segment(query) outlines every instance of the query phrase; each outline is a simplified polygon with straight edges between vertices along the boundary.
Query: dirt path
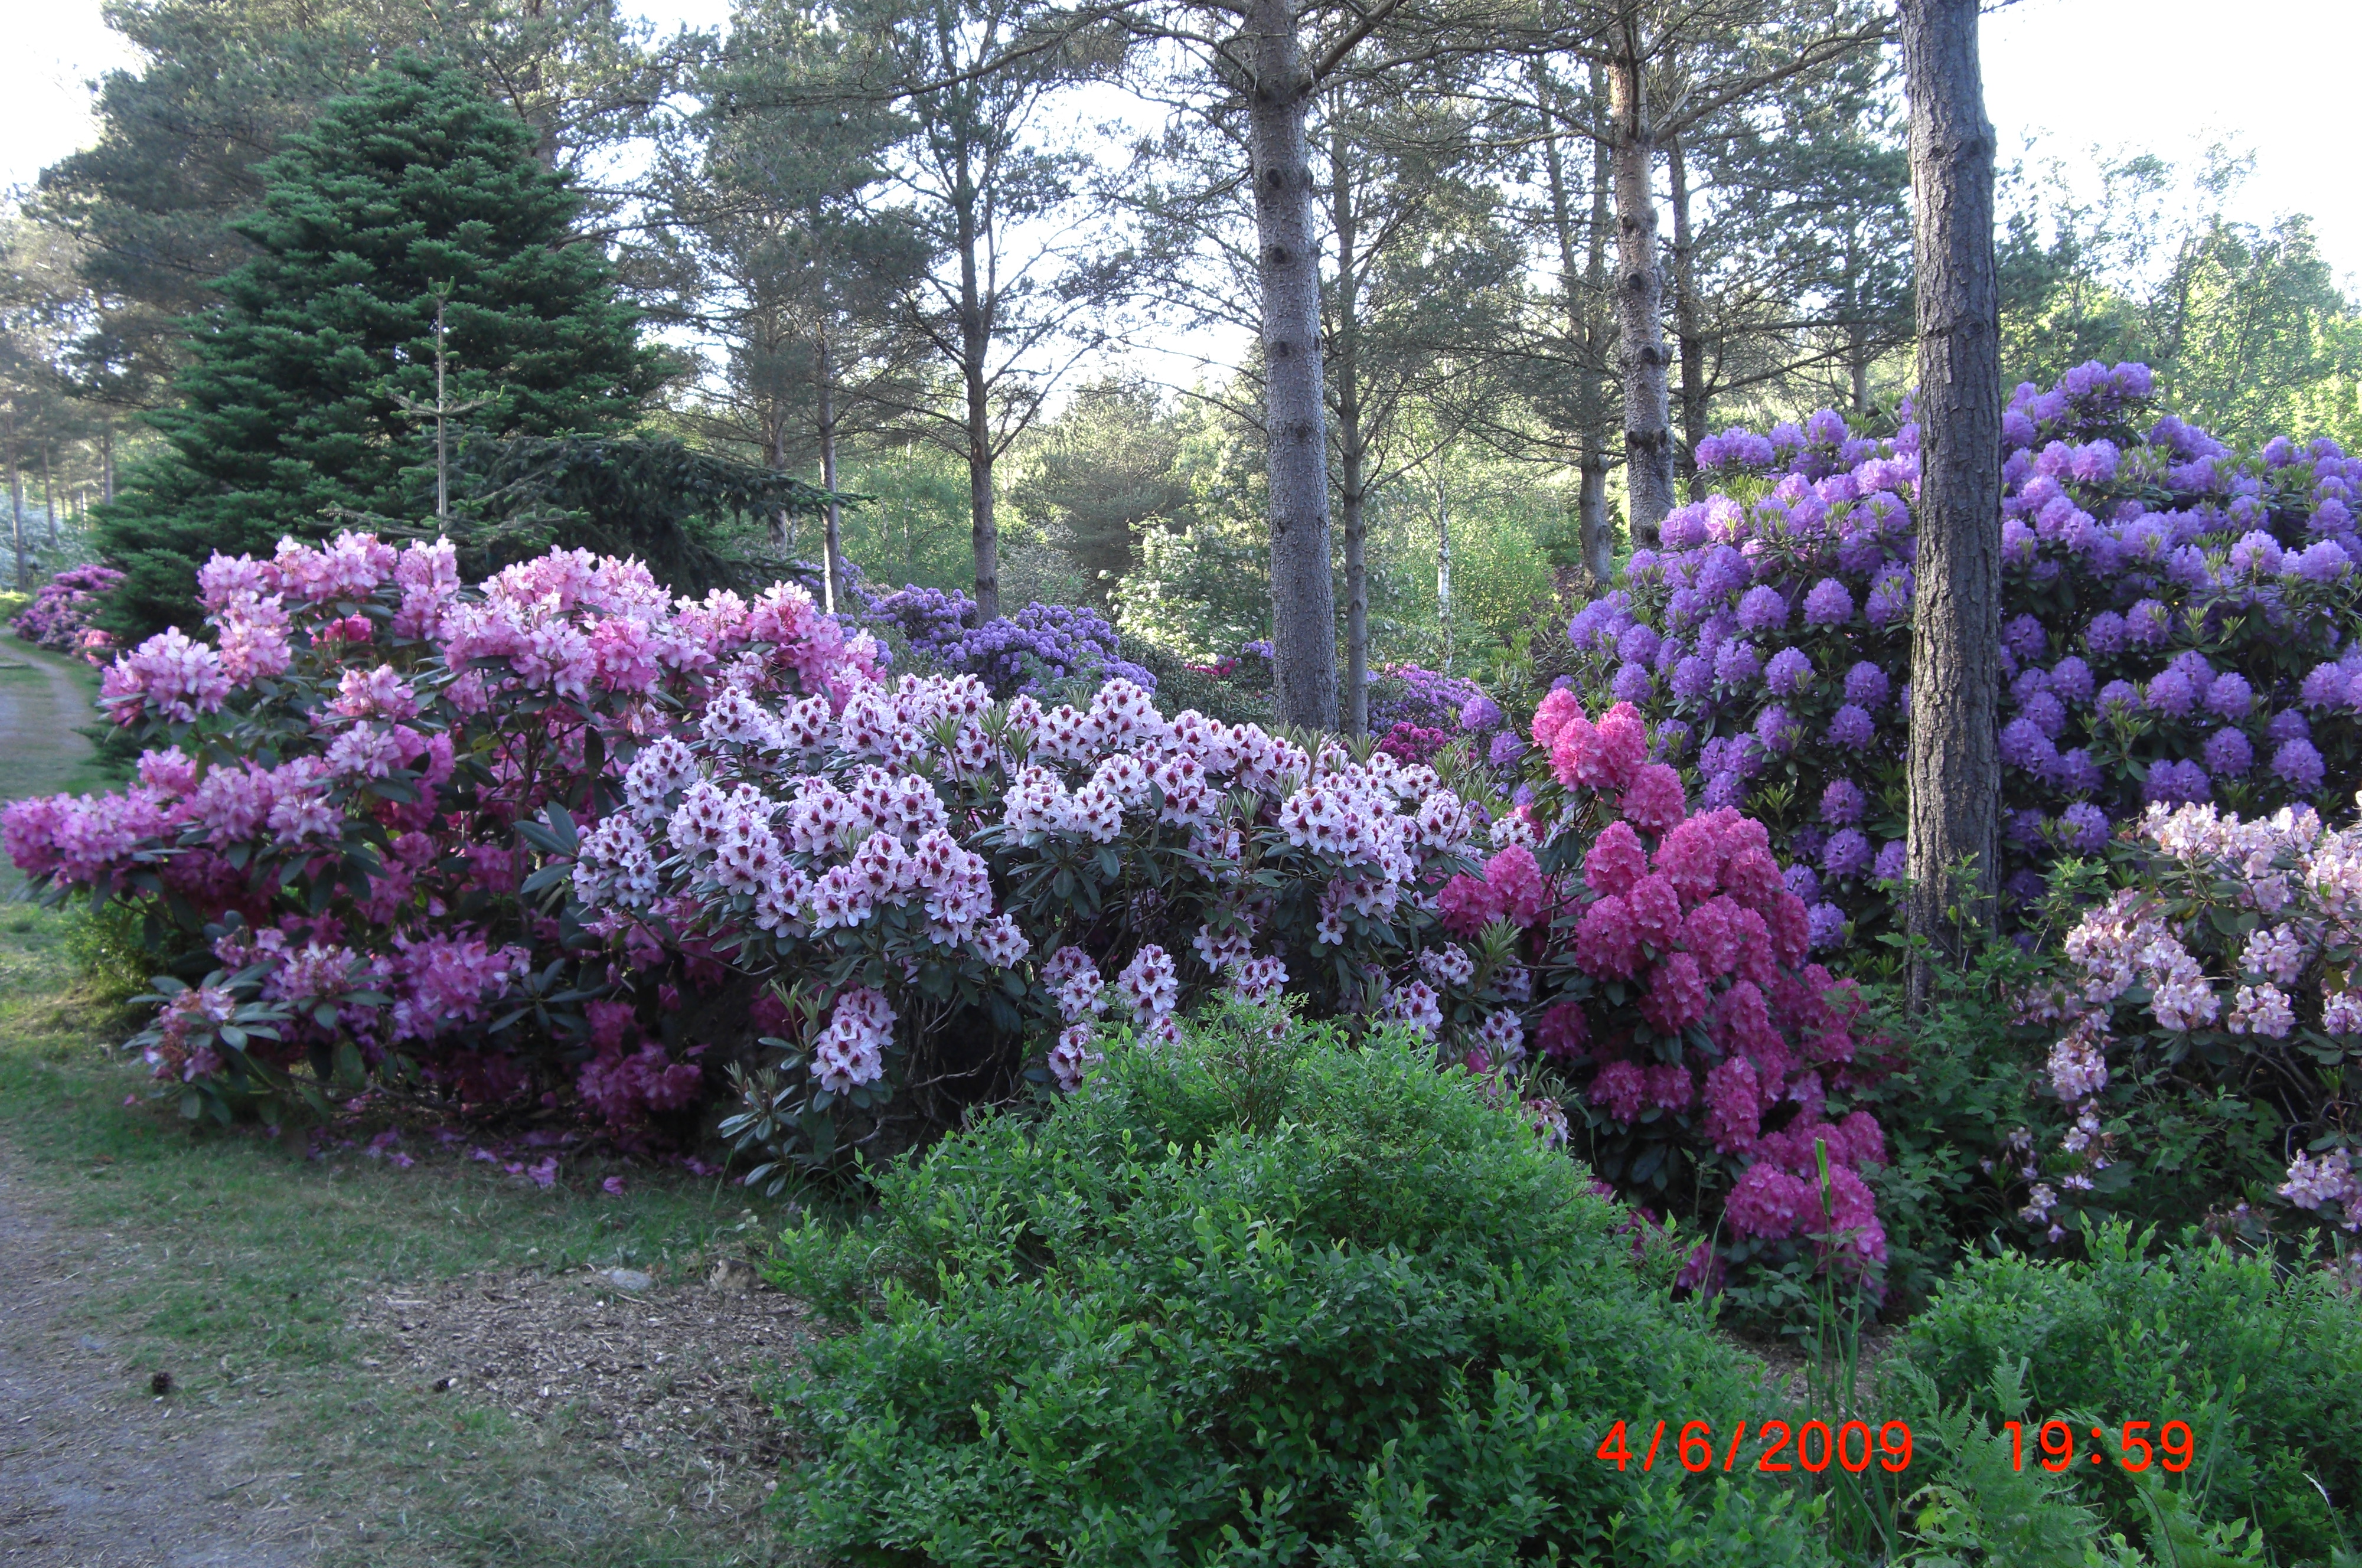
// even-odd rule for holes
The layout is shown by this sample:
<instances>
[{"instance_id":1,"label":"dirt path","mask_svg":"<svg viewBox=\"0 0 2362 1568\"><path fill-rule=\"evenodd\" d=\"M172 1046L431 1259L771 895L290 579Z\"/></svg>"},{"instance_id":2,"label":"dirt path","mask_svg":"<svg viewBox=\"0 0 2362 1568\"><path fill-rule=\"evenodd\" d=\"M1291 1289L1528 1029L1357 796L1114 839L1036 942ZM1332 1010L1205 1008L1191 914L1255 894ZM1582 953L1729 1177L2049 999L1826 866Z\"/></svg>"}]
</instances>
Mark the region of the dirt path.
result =
<instances>
[{"instance_id":1,"label":"dirt path","mask_svg":"<svg viewBox=\"0 0 2362 1568\"><path fill-rule=\"evenodd\" d=\"M234 1418L148 1394L149 1369L129 1364L105 1341L74 1330L69 1309L79 1278L104 1264L50 1223L20 1177L17 1155L0 1152L0 1564L21 1568L294 1568L312 1562L308 1525L281 1498L289 1478L258 1471L259 1434Z\"/></svg>"},{"instance_id":2,"label":"dirt path","mask_svg":"<svg viewBox=\"0 0 2362 1568\"><path fill-rule=\"evenodd\" d=\"M0 634L0 801L93 787L91 743L78 731L97 722L93 680L62 657L31 647L11 635ZM0 860L0 882L14 882L16 874Z\"/></svg>"}]
</instances>

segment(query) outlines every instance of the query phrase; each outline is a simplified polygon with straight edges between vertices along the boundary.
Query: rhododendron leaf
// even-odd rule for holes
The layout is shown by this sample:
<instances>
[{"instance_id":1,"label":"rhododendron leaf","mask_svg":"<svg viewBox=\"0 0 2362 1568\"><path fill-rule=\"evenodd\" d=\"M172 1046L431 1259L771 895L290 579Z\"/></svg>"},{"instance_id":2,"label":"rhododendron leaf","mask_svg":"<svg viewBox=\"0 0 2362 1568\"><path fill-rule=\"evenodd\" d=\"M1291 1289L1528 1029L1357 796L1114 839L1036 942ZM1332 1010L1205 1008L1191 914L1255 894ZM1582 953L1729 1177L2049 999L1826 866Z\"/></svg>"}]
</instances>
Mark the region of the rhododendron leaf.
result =
<instances>
[{"instance_id":1,"label":"rhododendron leaf","mask_svg":"<svg viewBox=\"0 0 2362 1568\"><path fill-rule=\"evenodd\" d=\"M199 1120L204 1112L203 1098L196 1089L184 1089L180 1097L179 1105L180 1114L183 1119L193 1121Z\"/></svg>"},{"instance_id":2,"label":"rhododendron leaf","mask_svg":"<svg viewBox=\"0 0 2362 1568\"><path fill-rule=\"evenodd\" d=\"M520 895L530 898L548 888L570 881L574 869L571 864L559 864L544 867L533 874L521 885Z\"/></svg>"},{"instance_id":3,"label":"rhododendron leaf","mask_svg":"<svg viewBox=\"0 0 2362 1568\"><path fill-rule=\"evenodd\" d=\"M531 1006L515 1010L506 1014L490 1025L487 1033L499 1033L510 1028L520 1020L535 1010Z\"/></svg>"}]
</instances>

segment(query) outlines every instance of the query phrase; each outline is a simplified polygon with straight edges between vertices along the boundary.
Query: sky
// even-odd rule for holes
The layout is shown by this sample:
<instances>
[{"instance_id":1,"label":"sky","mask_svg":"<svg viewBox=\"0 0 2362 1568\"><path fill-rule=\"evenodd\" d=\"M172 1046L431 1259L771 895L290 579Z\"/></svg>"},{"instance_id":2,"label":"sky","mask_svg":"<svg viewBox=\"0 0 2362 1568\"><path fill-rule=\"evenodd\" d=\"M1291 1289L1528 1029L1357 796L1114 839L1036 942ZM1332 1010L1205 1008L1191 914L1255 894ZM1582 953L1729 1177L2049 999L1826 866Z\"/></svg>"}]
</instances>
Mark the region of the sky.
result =
<instances>
[{"instance_id":1,"label":"sky","mask_svg":"<svg viewBox=\"0 0 2362 1568\"><path fill-rule=\"evenodd\" d=\"M2353 0L2242 0L2232 26L2219 0L2013 0L1985 17L1981 43L1988 106L2006 160L2036 138L2038 154L2088 168L2090 149L2149 151L2191 163L2211 141L2254 153L2257 167L2233 208L2233 215L2261 221L2295 211L2310 215L2325 256L2352 293L2362 293L2362 186L2354 166L2352 60L2362 42L2362 8ZM131 63L131 52L103 24L100 0L42 0L17 10L8 28L17 67L0 101L0 188L20 187L94 134L85 82L107 69ZM667 32L678 25L715 26L726 19L729 0L639 0L633 7Z\"/></svg>"}]
</instances>

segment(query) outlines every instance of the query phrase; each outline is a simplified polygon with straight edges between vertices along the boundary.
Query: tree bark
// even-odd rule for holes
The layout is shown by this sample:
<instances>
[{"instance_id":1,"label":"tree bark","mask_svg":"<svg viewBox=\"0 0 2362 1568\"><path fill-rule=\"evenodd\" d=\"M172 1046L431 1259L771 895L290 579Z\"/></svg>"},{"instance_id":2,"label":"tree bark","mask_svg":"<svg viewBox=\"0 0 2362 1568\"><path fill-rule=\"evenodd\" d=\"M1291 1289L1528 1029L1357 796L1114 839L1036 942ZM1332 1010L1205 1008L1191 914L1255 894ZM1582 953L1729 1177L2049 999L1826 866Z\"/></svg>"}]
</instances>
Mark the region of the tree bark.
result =
<instances>
[{"instance_id":1,"label":"tree bark","mask_svg":"<svg viewBox=\"0 0 2362 1568\"><path fill-rule=\"evenodd\" d=\"M1616 541L1607 506L1606 483L1609 462L1606 435L1609 400L1605 372L1612 337L1612 322L1606 308L1606 257L1610 221L1611 165L1606 145L1594 143L1591 215L1587 242L1584 314L1584 367L1579 410L1583 428L1580 474L1581 547L1587 569L1603 589L1613 578ZM1592 94L1595 103L1605 95L1603 72L1595 62L1591 69Z\"/></svg>"},{"instance_id":2,"label":"tree bark","mask_svg":"<svg viewBox=\"0 0 2362 1568\"><path fill-rule=\"evenodd\" d=\"M960 328L962 372L966 402L966 432L971 493L972 540L977 614L979 624L999 618L998 542L992 476L994 462L988 373L992 324L987 320L982 297L977 252L980 237L976 211L978 197L968 168L966 144L959 150L955 190L956 234L961 277Z\"/></svg>"},{"instance_id":3,"label":"tree bark","mask_svg":"<svg viewBox=\"0 0 2362 1568\"><path fill-rule=\"evenodd\" d=\"M1447 481L1442 457L1439 453L1436 480L1438 535L1438 556L1437 586L1440 627L1442 644L1442 673L1450 675L1454 653L1453 608L1451 577L1451 547Z\"/></svg>"},{"instance_id":4,"label":"tree bark","mask_svg":"<svg viewBox=\"0 0 2362 1568\"><path fill-rule=\"evenodd\" d=\"M783 399L769 398L763 404L767 466L772 472L783 472L787 467L787 428L790 414ZM795 541L793 513L789 509L780 508L767 520L771 546L785 557L793 549Z\"/></svg>"},{"instance_id":5,"label":"tree bark","mask_svg":"<svg viewBox=\"0 0 2362 1568\"><path fill-rule=\"evenodd\" d=\"M1695 502L1705 499L1704 484L1696 469L1695 450L1706 436L1707 405L1699 305L1694 276L1694 252L1684 151L1679 136L1667 140L1669 186L1674 234L1672 253L1676 328L1681 376L1682 444L1677 461L1688 502Z\"/></svg>"},{"instance_id":6,"label":"tree bark","mask_svg":"<svg viewBox=\"0 0 2362 1568\"><path fill-rule=\"evenodd\" d=\"M1614 548L1606 512L1606 450L1600 436L1606 404L1595 367L1602 348L1595 304L1603 291L1606 212L1606 158L1605 147L1595 143L1592 221L1588 239L1587 266L1579 266L1571 194L1546 69L1539 60L1531 66L1538 100L1544 112L1544 149L1569 341L1575 356L1578 490L1576 514L1578 547L1585 570L1603 585L1613 574Z\"/></svg>"},{"instance_id":7,"label":"tree bark","mask_svg":"<svg viewBox=\"0 0 2362 1568\"><path fill-rule=\"evenodd\" d=\"M59 542L58 518L52 476L53 442L45 436L42 458L43 507L46 518L48 544L54 551Z\"/></svg>"},{"instance_id":8,"label":"tree bark","mask_svg":"<svg viewBox=\"0 0 2362 1568\"><path fill-rule=\"evenodd\" d=\"M1915 219L1921 480L1917 525L1908 767L1909 931L1932 944L1914 968L1914 999L1927 996L1931 960L1960 957L1973 931L1992 925L2000 778L1996 728L2002 544L1997 282L1992 227L1994 134L1983 110L1978 45L1978 0L1901 0L1901 30L1909 112Z\"/></svg>"},{"instance_id":9,"label":"tree bark","mask_svg":"<svg viewBox=\"0 0 2362 1568\"><path fill-rule=\"evenodd\" d=\"M1618 356L1622 381L1627 478L1634 547L1654 547L1660 524L1674 503L1665 347L1661 328L1662 282L1658 255L1658 222L1651 186L1656 135L1647 102L1636 15L1628 9L1617 27L1617 47L1607 62L1614 193L1617 212Z\"/></svg>"},{"instance_id":10,"label":"tree bark","mask_svg":"<svg viewBox=\"0 0 2362 1568\"><path fill-rule=\"evenodd\" d=\"M1367 446L1360 393L1357 247L1359 232L1351 160L1352 151L1341 130L1332 132L1330 180L1332 219L1338 248L1336 322L1328 350L1335 362L1340 448L1340 483L1346 593L1346 660L1342 702L1345 733L1353 736L1368 733L1368 678L1366 533Z\"/></svg>"},{"instance_id":11,"label":"tree bark","mask_svg":"<svg viewBox=\"0 0 2362 1568\"><path fill-rule=\"evenodd\" d=\"M1242 29L1249 41L1250 126L1266 391L1265 403L1276 716L1285 724L1333 731L1339 713L1323 379L1319 339L1319 258L1311 222L1316 198L1305 128L1313 83L1299 36L1295 0L1251 0Z\"/></svg>"},{"instance_id":12,"label":"tree bark","mask_svg":"<svg viewBox=\"0 0 2362 1568\"><path fill-rule=\"evenodd\" d=\"M850 580L842 551L840 506L834 498L837 483L836 444L836 417L833 400L833 368L825 333L815 337L815 370L817 403L816 432L821 457L822 487L832 493L823 512L824 577L827 584L827 609L832 614L850 592ZM987 490L988 494L989 480L988 464Z\"/></svg>"},{"instance_id":13,"label":"tree bark","mask_svg":"<svg viewBox=\"0 0 2362 1568\"><path fill-rule=\"evenodd\" d=\"M112 417L110 413L102 419L101 433L102 502L110 504L116 498L116 468L114 451Z\"/></svg>"}]
</instances>

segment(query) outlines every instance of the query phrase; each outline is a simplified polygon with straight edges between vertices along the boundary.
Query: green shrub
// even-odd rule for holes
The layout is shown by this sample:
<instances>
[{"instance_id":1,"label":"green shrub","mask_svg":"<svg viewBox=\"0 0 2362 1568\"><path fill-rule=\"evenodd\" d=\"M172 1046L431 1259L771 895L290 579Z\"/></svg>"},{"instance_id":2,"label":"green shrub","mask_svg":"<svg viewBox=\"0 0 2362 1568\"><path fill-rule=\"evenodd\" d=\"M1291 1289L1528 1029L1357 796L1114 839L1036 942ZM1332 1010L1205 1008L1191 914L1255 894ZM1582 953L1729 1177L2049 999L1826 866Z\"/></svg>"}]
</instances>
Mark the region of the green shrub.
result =
<instances>
[{"instance_id":1,"label":"green shrub","mask_svg":"<svg viewBox=\"0 0 2362 1568\"><path fill-rule=\"evenodd\" d=\"M1594 1193L1589 1176L1462 1072L1436 1073L1431 1050L1389 1034L1352 1050L1331 1031L1294 1024L1275 1035L1252 1014L1230 1012L1156 1052L1119 1046L1088 1086L1034 1121L998 1114L876 1176L877 1210L849 1231L808 1222L784 1238L774 1278L833 1315L847 1331L821 1342L788 1385L784 1406L803 1457L787 1501L800 1544L824 1556L870 1562L1489 1562L1513 1561L1822 1562L1816 1505L1748 1475L1688 1485L1677 1463L1620 1472L1595 1453L1609 1426L1756 1415L1766 1399L1748 1364L1667 1293L1678 1250Z\"/></svg>"},{"instance_id":2,"label":"green shrub","mask_svg":"<svg viewBox=\"0 0 2362 1568\"><path fill-rule=\"evenodd\" d=\"M65 912L64 939L67 954L89 991L104 1002L121 1003L148 989L152 973L159 966L157 955L148 948L145 916L138 906L121 900L111 900L94 908L85 902L70 905Z\"/></svg>"},{"instance_id":3,"label":"green shrub","mask_svg":"<svg viewBox=\"0 0 2362 1568\"><path fill-rule=\"evenodd\" d=\"M2015 1011L2042 966L2011 942L1995 940L1961 966L1933 965L1931 992L1915 1011L1900 979L1864 987L1871 1007L1862 1030L1865 1054L1893 1062L1893 1070L1860 1092L1857 1102L1877 1117L1885 1135L1889 1164L1866 1171L1889 1242L1884 1315L1892 1320L1920 1308L1965 1251L1987 1250L1989 1237L2023 1231L2011 1185L2016 1176L2007 1138L2033 1114L2034 1048L2013 1021Z\"/></svg>"},{"instance_id":4,"label":"green shrub","mask_svg":"<svg viewBox=\"0 0 2362 1568\"><path fill-rule=\"evenodd\" d=\"M2222 1523L2253 1518L2280 1562L2328 1561L2362 1489L2362 1307L2326 1270L2289 1271L2217 1242L2188 1243L2148 1256L2149 1235L2118 1224L2092 1231L2089 1263L2036 1262L2014 1253L1965 1264L1906 1333L1906 1355L1948 1397L1965 1396L1967 1412L1995 1422L2022 1419L2025 1464L2037 1464L2040 1424L2056 1417L2072 1425L2078 1489L2114 1527L2149 1536L2151 1553L2165 1561L2162 1492L2178 1492L2194 1518ZM2125 1422L2147 1420L2154 1441L2169 1421L2188 1421L2195 1433L2196 1461L2178 1478L2153 1468L2136 1479L2112 1463L2090 1464L2093 1425L2109 1433L2111 1452ZM2025 1363L2024 1410L2005 1408L1993 1394L1995 1373Z\"/></svg>"}]
</instances>

